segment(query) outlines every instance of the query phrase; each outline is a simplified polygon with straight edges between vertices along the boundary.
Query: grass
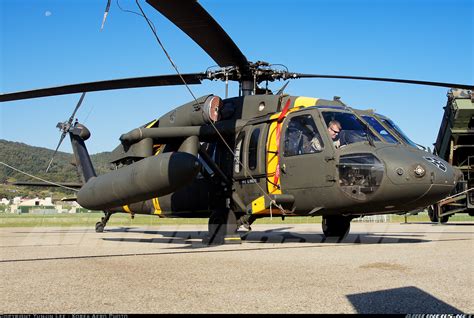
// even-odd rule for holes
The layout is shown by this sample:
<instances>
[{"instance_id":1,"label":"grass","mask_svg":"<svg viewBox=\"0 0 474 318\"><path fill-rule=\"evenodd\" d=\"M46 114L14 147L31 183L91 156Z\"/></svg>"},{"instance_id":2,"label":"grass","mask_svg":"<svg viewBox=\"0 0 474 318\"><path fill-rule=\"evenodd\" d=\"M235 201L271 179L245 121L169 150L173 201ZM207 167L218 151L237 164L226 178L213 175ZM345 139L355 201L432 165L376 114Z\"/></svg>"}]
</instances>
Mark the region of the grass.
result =
<instances>
[{"instance_id":1,"label":"grass","mask_svg":"<svg viewBox=\"0 0 474 318\"><path fill-rule=\"evenodd\" d=\"M77 226L94 227L96 222L100 220L103 215L102 213L53 214L47 214L43 215L33 214L22 214L0 213L0 227L31 227L42 226L46 227L69 226ZM207 224L208 218L160 218L155 216L143 215L138 215L132 220L128 214L118 213L112 216L108 224L110 226L141 226L145 225L150 226L164 225L199 224ZM255 222L258 224L296 224L321 223L322 217L287 217L284 222L280 217L273 217L272 219L268 218L259 219ZM429 219L426 213L420 213L417 215L407 215L407 222L428 222ZM450 218L449 222L464 221L474 221L474 218L464 214L456 214ZM390 215L390 222L395 223L403 223L406 218L402 215Z\"/></svg>"}]
</instances>

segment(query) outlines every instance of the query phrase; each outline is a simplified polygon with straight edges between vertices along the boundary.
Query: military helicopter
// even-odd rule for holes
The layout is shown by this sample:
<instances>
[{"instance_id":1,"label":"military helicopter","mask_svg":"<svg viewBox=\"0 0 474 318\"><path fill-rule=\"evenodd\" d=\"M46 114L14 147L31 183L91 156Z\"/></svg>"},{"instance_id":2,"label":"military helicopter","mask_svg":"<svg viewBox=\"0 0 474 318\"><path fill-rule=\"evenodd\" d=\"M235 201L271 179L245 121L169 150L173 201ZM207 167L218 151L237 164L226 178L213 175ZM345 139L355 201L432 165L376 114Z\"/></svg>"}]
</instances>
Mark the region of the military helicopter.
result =
<instances>
[{"instance_id":1,"label":"military helicopter","mask_svg":"<svg viewBox=\"0 0 474 318\"><path fill-rule=\"evenodd\" d=\"M353 109L337 98L331 100L286 94L283 88L274 93L261 85L266 82L310 78L334 78L390 82L471 89L472 85L386 78L295 73L262 61L250 62L216 21L194 0L175 2L160 0L146 0L149 4L176 25L202 48L220 67L199 73L152 76L76 84L0 95L1 102L66 94L83 93L70 119L57 125L62 133L57 149L65 137L69 135L82 183L75 199L84 208L104 211L105 215L96 225L96 232L102 232L113 213L147 214L162 217L209 218L209 232L203 243L214 244L241 242L237 230L242 226L250 228L255 219L272 216L323 216L322 230L325 236L341 239L349 232L351 219L364 215L396 213L427 206L447 196L462 174L442 159L422 149L408 138L391 119L375 112ZM121 135L119 144L113 152L114 171L97 176L84 143L91 135L88 129L73 118L87 92L138 87L197 84L205 80L235 81L239 83L239 96L227 98L211 95L202 96L176 108L162 116Z\"/></svg>"}]
</instances>

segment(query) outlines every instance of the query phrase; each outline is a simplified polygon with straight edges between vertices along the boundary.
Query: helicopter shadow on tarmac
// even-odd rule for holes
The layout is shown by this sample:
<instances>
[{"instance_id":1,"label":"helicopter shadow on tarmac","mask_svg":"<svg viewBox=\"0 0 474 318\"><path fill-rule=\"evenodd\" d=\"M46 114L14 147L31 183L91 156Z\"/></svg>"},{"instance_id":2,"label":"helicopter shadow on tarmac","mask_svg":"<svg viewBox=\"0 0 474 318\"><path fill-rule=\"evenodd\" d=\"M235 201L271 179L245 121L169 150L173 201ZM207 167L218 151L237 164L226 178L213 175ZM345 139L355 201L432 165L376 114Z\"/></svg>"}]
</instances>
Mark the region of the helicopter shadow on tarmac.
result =
<instances>
[{"instance_id":1,"label":"helicopter shadow on tarmac","mask_svg":"<svg viewBox=\"0 0 474 318\"><path fill-rule=\"evenodd\" d=\"M392 234L385 233L382 235L367 233L355 233L347 235L345 239L325 238L323 234L316 233L289 232L293 227L285 227L262 231L253 231L247 232L239 231L243 244L265 243L279 244L300 243L308 243L312 244L319 243L368 244L389 244L412 243L424 243L431 242L431 240L421 238L425 235L409 234ZM192 247L200 247L204 246L200 241L207 235L207 231L171 231L149 230L143 230L132 228L121 227L121 228L110 229L106 232L113 233L131 233L155 235L155 237L147 238L119 237L115 238L111 237L103 238L104 241L111 241L137 243L188 244Z\"/></svg>"},{"instance_id":2,"label":"helicopter shadow on tarmac","mask_svg":"<svg viewBox=\"0 0 474 318\"><path fill-rule=\"evenodd\" d=\"M414 286L406 286L408 287L397 288L357 294L345 295L351 303L358 314L377 314L388 313L395 314L418 313L437 313L462 314L462 311L448 304L426 292Z\"/></svg>"},{"instance_id":3,"label":"helicopter shadow on tarmac","mask_svg":"<svg viewBox=\"0 0 474 318\"><path fill-rule=\"evenodd\" d=\"M435 226L474 226L474 222L465 222L456 223L452 222L444 223L423 222L408 222L406 223L399 223L402 224L408 224L406 225L413 224L417 224L415 225L423 224Z\"/></svg>"}]
</instances>

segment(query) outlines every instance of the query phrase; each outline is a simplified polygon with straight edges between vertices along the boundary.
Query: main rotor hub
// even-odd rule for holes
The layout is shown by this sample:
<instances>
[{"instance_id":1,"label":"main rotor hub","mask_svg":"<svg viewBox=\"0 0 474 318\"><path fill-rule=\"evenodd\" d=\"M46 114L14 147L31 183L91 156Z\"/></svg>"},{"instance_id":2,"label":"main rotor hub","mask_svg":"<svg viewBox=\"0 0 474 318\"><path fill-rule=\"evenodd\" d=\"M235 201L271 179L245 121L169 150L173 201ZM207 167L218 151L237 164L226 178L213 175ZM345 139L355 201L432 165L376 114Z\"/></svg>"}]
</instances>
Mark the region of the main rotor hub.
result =
<instances>
[{"instance_id":1,"label":"main rotor hub","mask_svg":"<svg viewBox=\"0 0 474 318\"><path fill-rule=\"evenodd\" d=\"M267 62L261 61L254 62L256 63L251 62L244 68L236 66L231 66L213 69L209 68L206 72L206 77L210 80L233 81L241 82L250 80L258 84L265 81L272 81L286 79L292 77L284 65L278 64L273 65Z\"/></svg>"},{"instance_id":2,"label":"main rotor hub","mask_svg":"<svg viewBox=\"0 0 474 318\"><path fill-rule=\"evenodd\" d=\"M235 81L239 82L242 95L249 95L256 94L259 84L263 82L272 82L276 80L295 78L294 74L290 73L285 65L277 64L273 65L267 62L261 61L254 62L256 63L250 62L244 67L234 66L229 66L220 68L218 67L214 69L209 68L205 74L206 78L210 80L220 80L228 83L228 81Z\"/></svg>"}]
</instances>

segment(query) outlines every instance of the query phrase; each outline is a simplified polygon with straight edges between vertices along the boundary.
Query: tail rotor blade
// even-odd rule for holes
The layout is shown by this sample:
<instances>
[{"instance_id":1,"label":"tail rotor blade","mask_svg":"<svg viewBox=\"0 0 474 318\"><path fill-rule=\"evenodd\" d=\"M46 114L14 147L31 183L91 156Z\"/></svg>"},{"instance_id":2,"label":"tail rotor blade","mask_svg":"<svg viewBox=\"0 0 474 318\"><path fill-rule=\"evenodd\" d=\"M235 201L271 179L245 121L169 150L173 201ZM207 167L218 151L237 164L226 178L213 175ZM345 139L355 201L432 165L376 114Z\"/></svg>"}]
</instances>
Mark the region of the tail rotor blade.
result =
<instances>
[{"instance_id":1,"label":"tail rotor blade","mask_svg":"<svg viewBox=\"0 0 474 318\"><path fill-rule=\"evenodd\" d=\"M66 135L66 132L63 132L61 136L58 144L56 148L48 165L46 170L46 174L48 172L50 168L54 158L60 146Z\"/></svg>"},{"instance_id":2,"label":"tail rotor blade","mask_svg":"<svg viewBox=\"0 0 474 318\"><path fill-rule=\"evenodd\" d=\"M87 92L83 92L73 112L70 118L69 119L68 123L71 124L74 119L74 117L77 111L81 105L86 93Z\"/></svg>"}]
</instances>

